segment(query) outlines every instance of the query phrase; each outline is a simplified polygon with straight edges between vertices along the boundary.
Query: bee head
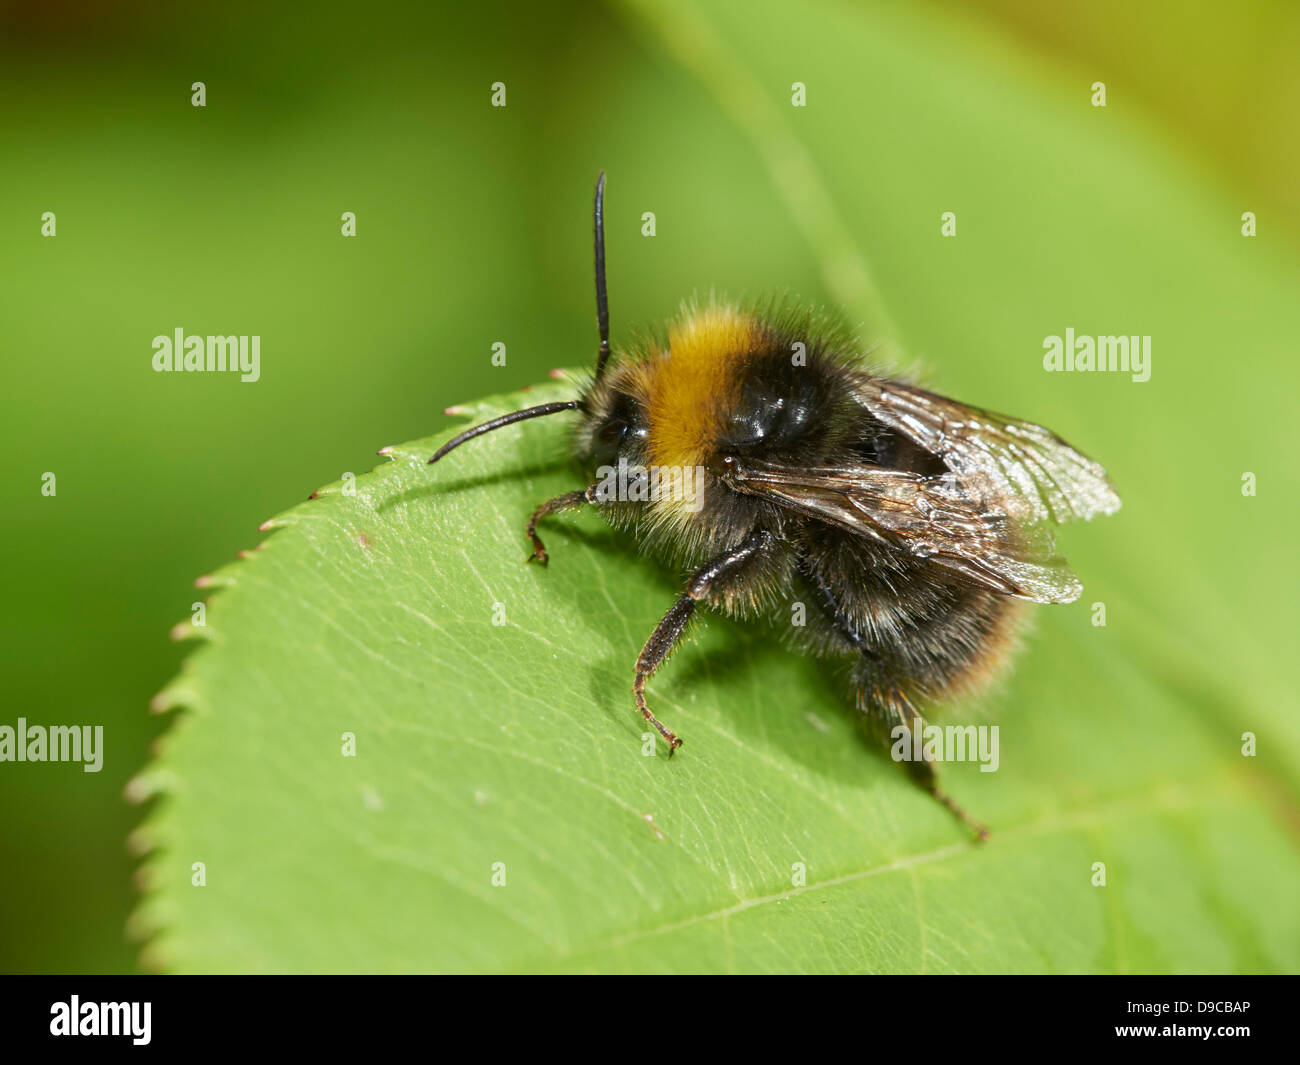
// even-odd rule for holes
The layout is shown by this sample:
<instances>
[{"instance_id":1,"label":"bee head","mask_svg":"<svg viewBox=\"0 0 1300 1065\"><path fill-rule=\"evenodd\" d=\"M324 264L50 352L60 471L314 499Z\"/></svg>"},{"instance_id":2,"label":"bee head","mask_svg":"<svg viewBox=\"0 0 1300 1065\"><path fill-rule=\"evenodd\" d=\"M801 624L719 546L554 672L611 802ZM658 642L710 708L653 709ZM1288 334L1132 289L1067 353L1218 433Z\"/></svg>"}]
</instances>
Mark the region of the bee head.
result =
<instances>
[{"instance_id":1,"label":"bee head","mask_svg":"<svg viewBox=\"0 0 1300 1065\"><path fill-rule=\"evenodd\" d=\"M638 394L632 367L621 367L596 384L581 400L583 416L576 433L575 452L584 465L594 469L618 465L621 459L634 466L647 462L650 430L648 412L644 397Z\"/></svg>"}]
</instances>

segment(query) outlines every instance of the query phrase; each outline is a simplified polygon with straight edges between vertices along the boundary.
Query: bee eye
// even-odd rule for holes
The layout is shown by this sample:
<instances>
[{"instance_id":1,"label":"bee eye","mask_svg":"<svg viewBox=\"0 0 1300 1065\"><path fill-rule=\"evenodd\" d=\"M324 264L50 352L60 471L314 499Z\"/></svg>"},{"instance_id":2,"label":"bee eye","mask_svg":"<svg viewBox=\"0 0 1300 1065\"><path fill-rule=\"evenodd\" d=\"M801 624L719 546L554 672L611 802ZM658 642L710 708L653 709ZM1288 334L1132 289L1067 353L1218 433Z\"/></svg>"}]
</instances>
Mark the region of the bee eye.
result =
<instances>
[{"instance_id":1,"label":"bee eye","mask_svg":"<svg viewBox=\"0 0 1300 1065\"><path fill-rule=\"evenodd\" d=\"M597 435L601 444L611 448L617 448L622 442L629 428L628 423L620 419L616 418L604 423L600 428Z\"/></svg>"},{"instance_id":2,"label":"bee eye","mask_svg":"<svg viewBox=\"0 0 1300 1065\"><path fill-rule=\"evenodd\" d=\"M625 394L614 394L608 407L600 412L590 440L591 458L597 467L615 464L621 455L627 454L630 461L632 453L636 448L636 441L644 439L648 434L639 406L633 398Z\"/></svg>"},{"instance_id":3,"label":"bee eye","mask_svg":"<svg viewBox=\"0 0 1300 1065\"><path fill-rule=\"evenodd\" d=\"M623 449L631 428L630 422L615 414L599 425L594 435L592 457L598 466L605 466L614 464Z\"/></svg>"}]
</instances>

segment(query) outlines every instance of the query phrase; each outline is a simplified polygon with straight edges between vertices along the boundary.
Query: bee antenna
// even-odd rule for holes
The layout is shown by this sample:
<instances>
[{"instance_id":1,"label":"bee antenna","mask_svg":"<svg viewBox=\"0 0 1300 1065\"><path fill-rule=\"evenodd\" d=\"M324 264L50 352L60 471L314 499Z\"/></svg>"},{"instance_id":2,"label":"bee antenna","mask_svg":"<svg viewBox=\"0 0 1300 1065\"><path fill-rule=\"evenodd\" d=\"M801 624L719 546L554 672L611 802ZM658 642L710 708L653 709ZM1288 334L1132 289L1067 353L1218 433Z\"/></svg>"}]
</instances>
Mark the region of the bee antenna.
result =
<instances>
[{"instance_id":1,"label":"bee antenna","mask_svg":"<svg viewBox=\"0 0 1300 1065\"><path fill-rule=\"evenodd\" d=\"M599 174L595 189L594 212L595 285L598 323L600 342L595 378L599 382L610 354L609 337L609 318L605 263L604 216L604 197L605 175L603 169Z\"/></svg>"},{"instance_id":2,"label":"bee antenna","mask_svg":"<svg viewBox=\"0 0 1300 1065\"><path fill-rule=\"evenodd\" d=\"M526 420L580 408L580 400L570 400L547 403L509 413L473 427L462 432L440 447L428 462L433 464L464 442L494 430Z\"/></svg>"}]
</instances>

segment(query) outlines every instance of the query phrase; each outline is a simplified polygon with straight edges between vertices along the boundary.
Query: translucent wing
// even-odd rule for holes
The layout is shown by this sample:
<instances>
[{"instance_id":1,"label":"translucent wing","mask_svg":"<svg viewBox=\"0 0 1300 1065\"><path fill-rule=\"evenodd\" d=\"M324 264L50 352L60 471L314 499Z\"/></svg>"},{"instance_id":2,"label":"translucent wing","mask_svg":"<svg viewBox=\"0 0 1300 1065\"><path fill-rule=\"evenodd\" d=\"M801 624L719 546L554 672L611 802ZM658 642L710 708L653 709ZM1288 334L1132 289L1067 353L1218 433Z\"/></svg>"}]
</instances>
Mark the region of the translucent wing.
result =
<instances>
[{"instance_id":1,"label":"translucent wing","mask_svg":"<svg viewBox=\"0 0 1300 1065\"><path fill-rule=\"evenodd\" d=\"M733 489L766 498L807 516L933 561L971 582L1011 596L1047 603L1071 602L1079 596L1082 587L1061 559L1052 554L1052 538L1046 527L1023 526L1009 518L1005 511L966 494L960 476L951 473L934 476L864 465L829 468L796 468L749 460L732 460L724 479Z\"/></svg>"},{"instance_id":2,"label":"translucent wing","mask_svg":"<svg viewBox=\"0 0 1300 1065\"><path fill-rule=\"evenodd\" d=\"M1113 513L1121 504L1103 469L1045 428L958 403L910 385L862 375L855 388L855 398L874 418L941 460L948 472L932 475L865 464L809 469L736 458L729 460L724 480L736 490L761 496L813 518L934 561L971 582L1008 595L1048 603L1072 602L1082 593L1081 585L1054 551L1049 524Z\"/></svg>"},{"instance_id":3,"label":"translucent wing","mask_svg":"<svg viewBox=\"0 0 1300 1065\"><path fill-rule=\"evenodd\" d=\"M1030 522L1051 520L1059 523L1114 513L1121 505L1104 469L1044 427L965 405L911 385L862 375L855 391L858 402L880 421L939 458L961 481L963 494L988 501L996 500L1012 519Z\"/></svg>"}]
</instances>

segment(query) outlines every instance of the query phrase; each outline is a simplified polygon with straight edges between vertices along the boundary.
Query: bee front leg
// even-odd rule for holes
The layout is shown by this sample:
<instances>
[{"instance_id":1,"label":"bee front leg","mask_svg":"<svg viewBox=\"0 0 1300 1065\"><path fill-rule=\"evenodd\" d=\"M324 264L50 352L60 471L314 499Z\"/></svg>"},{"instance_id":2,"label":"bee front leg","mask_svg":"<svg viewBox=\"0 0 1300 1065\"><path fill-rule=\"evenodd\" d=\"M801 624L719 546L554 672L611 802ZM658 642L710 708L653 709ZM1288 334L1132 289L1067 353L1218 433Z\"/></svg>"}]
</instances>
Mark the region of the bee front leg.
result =
<instances>
[{"instance_id":1,"label":"bee front leg","mask_svg":"<svg viewBox=\"0 0 1300 1065\"><path fill-rule=\"evenodd\" d=\"M549 557L541 540L536 532L536 528L541 519L551 514L596 502L594 493L597 486L593 485L583 490L566 493L548 500L537 507L532 514L526 528L526 534L532 543L533 551L527 561L537 561L543 566L547 565Z\"/></svg>"},{"instance_id":2,"label":"bee front leg","mask_svg":"<svg viewBox=\"0 0 1300 1065\"><path fill-rule=\"evenodd\" d=\"M664 616L646 643L637 661L633 690L637 707L645 721L652 725L668 744L670 757L683 741L655 717L648 707L645 694L646 682L664 661L679 641L694 613L697 602L709 599L722 591L727 580L733 579L756 558L771 547L775 539L769 531L761 530L752 534L735 549L711 561L697 571L688 583L684 594Z\"/></svg>"}]
</instances>

